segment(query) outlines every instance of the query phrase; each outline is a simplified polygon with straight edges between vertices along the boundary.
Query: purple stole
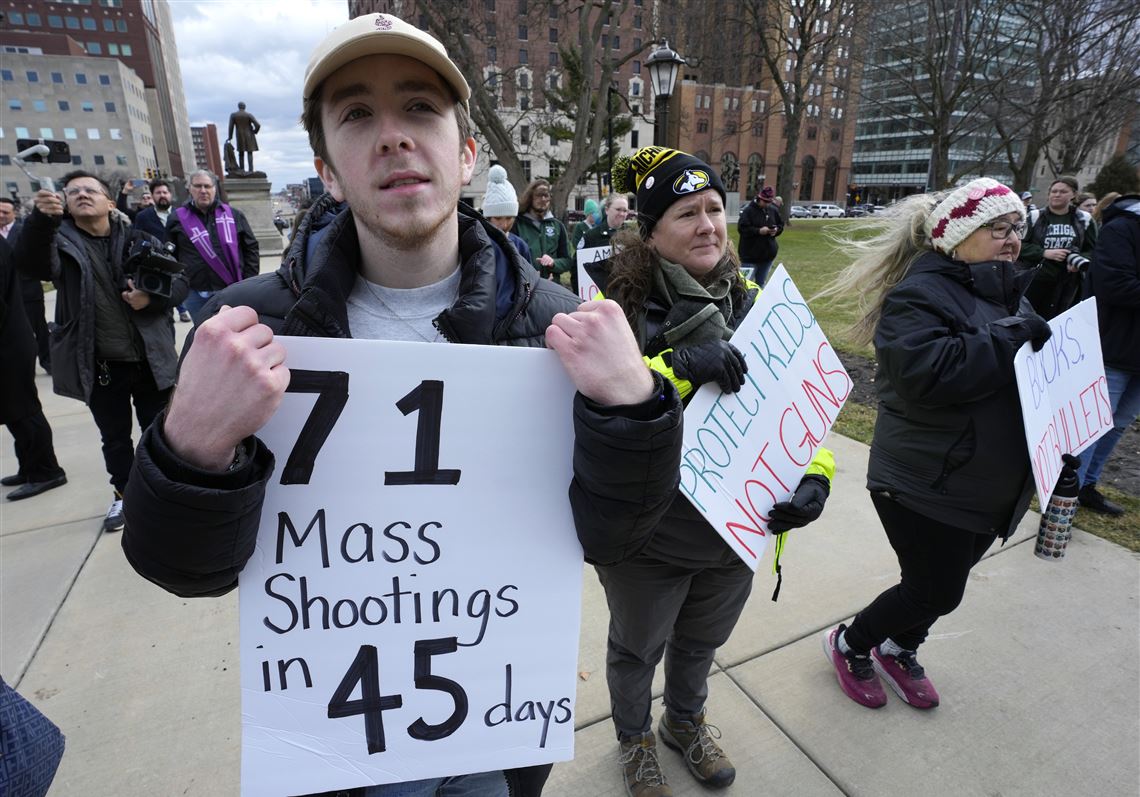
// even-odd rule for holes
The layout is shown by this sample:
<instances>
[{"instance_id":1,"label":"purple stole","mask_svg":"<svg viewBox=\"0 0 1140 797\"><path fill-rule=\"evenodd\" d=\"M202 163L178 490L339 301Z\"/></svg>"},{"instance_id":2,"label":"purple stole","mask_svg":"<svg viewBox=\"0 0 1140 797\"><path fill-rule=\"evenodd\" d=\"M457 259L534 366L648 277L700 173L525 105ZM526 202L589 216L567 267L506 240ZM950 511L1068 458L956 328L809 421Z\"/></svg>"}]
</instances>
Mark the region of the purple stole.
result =
<instances>
[{"instance_id":1,"label":"purple stole","mask_svg":"<svg viewBox=\"0 0 1140 797\"><path fill-rule=\"evenodd\" d=\"M215 211L215 222L217 231L222 244L222 257L215 253L207 230L197 215L186 206L180 206L175 211L180 223L201 257L222 280L227 285L240 281L242 277L237 238L236 223L230 206L218 202Z\"/></svg>"}]
</instances>

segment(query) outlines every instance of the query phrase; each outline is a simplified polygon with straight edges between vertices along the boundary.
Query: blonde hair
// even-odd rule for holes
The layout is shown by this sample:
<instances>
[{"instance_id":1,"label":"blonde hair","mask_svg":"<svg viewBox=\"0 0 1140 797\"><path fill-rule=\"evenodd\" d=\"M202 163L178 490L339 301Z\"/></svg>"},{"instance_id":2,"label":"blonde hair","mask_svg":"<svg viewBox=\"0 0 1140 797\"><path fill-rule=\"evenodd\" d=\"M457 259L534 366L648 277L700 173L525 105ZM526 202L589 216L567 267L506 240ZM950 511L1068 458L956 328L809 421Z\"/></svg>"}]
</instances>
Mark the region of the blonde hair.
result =
<instances>
[{"instance_id":1,"label":"blonde hair","mask_svg":"<svg viewBox=\"0 0 1140 797\"><path fill-rule=\"evenodd\" d=\"M887 293L903 279L916 258L926 252L933 251L923 225L939 203L949 192L935 194L921 194L910 196L894 205L887 213L863 224L829 235L833 243L843 251L855 253L855 259L823 290L812 299L826 299L839 304L854 302L861 317L847 331L853 342L863 345L871 342L880 319L883 301ZM874 229L874 235L855 237L854 231Z\"/></svg>"}]
</instances>

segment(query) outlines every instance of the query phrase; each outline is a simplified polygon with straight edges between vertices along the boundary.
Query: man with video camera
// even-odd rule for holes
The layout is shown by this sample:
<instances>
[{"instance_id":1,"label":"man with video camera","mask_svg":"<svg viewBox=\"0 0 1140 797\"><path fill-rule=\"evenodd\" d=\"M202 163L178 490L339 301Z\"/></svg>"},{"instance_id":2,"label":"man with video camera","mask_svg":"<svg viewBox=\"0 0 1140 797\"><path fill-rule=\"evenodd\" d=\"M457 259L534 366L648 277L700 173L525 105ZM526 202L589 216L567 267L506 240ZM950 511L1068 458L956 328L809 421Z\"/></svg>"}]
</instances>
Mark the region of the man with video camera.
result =
<instances>
[{"instance_id":1,"label":"man with video camera","mask_svg":"<svg viewBox=\"0 0 1140 797\"><path fill-rule=\"evenodd\" d=\"M51 343L53 388L56 393L86 402L101 433L103 457L115 496L103 524L105 532L123 529L123 495L133 460L131 405L143 430L166 405L178 371L171 309L184 299L188 286L178 264L165 253L162 242L111 215L115 204L108 186L92 173L76 170L61 179L62 195L43 189L34 194L35 208L26 221L14 250L14 263L23 274L54 283L58 291Z\"/></svg>"},{"instance_id":2,"label":"man with video camera","mask_svg":"<svg viewBox=\"0 0 1140 797\"><path fill-rule=\"evenodd\" d=\"M1025 295L1038 313L1046 319L1051 319L1075 305L1082 297L1082 287L1096 242L1097 232L1090 215L1073 204L1078 188L1077 180L1070 176L1059 176L1051 183L1046 207L1039 211L1030 211L1027 218L1028 230L1021 247L1019 262L1022 267L1036 269L1036 273Z\"/></svg>"}]
</instances>

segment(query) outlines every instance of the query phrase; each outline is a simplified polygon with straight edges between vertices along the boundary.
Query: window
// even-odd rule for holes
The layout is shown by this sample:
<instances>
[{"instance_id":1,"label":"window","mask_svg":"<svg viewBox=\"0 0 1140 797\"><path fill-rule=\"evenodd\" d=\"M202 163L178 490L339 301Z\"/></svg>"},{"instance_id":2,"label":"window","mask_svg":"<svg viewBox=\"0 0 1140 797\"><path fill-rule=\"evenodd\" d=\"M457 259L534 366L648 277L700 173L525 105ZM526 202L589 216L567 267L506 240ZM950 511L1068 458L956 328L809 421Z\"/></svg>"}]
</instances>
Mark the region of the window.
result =
<instances>
[{"instance_id":1,"label":"window","mask_svg":"<svg viewBox=\"0 0 1140 797\"><path fill-rule=\"evenodd\" d=\"M764 127L763 123L755 123L752 127L752 137L763 137Z\"/></svg>"},{"instance_id":2,"label":"window","mask_svg":"<svg viewBox=\"0 0 1140 797\"><path fill-rule=\"evenodd\" d=\"M559 62L559 53L555 51L548 52L548 65L553 66L558 66Z\"/></svg>"},{"instance_id":3,"label":"window","mask_svg":"<svg viewBox=\"0 0 1140 797\"><path fill-rule=\"evenodd\" d=\"M557 43L559 39L558 36L558 32L557 28L549 28L548 35L548 41L552 43Z\"/></svg>"},{"instance_id":4,"label":"window","mask_svg":"<svg viewBox=\"0 0 1140 797\"><path fill-rule=\"evenodd\" d=\"M103 30L106 32L114 32L115 27L115 23L113 19L109 18L104 18L103 23Z\"/></svg>"},{"instance_id":5,"label":"window","mask_svg":"<svg viewBox=\"0 0 1140 797\"><path fill-rule=\"evenodd\" d=\"M839 141L840 135L840 130L837 128L832 128L830 131L830 140L833 142Z\"/></svg>"},{"instance_id":6,"label":"window","mask_svg":"<svg viewBox=\"0 0 1140 797\"><path fill-rule=\"evenodd\" d=\"M88 54L97 55L102 54L102 45L97 42L88 42L85 47ZM109 45L112 47L115 45Z\"/></svg>"},{"instance_id":7,"label":"window","mask_svg":"<svg viewBox=\"0 0 1140 797\"><path fill-rule=\"evenodd\" d=\"M115 103L111 101L107 101L105 104L105 110L109 113L116 113L116 108Z\"/></svg>"},{"instance_id":8,"label":"window","mask_svg":"<svg viewBox=\"0 0 1140 797\"><path fill-rule=\"evenodd\" d=\"M35 71L29 70L26 72L26 76L29 83L37 83L39 80L38 73Z\"/></svg>"},{"instance_id":9,"label":"window","mask_svg":"<svg viewBox=\"0 0 1140 797\"><path fill-rule=\"evenodd\" d=\"M89 101L85 101L81 103L81 108L83 112L93 112L94 108L93 103Z\"/></svg>"},{"instance_id":10,"label":"window","mask_svg":"<svg viewBox=\"0 0 1140 797\"><path fill-rule=\"evenodd\" d=\"M620 35L614 35L613 40L613 50L620 50Z\"/></svg>"},{"instance_id":11,"label":"window","mask_svg":"<svg viewBox=\"0 0 1140 797\"><path fill-rule=\"evenodd\" d=\"M108 53L111 55L119 55L119 45L116 43L108 43Z\"/></svg>"},{"instance_id":12,"label":"window","mask_svg":"<svg viewBox=\"0 0 1140 797\"><path fill-rule=\"evenodd\" d=\"M93 161L95 165L104 165L105 160L103 155L93 155Z\"/></svg>"},{"instance_id":13,"label":"window","mask_svg":"<svg viewBox=\"0 0 1140 797\"><path fill-rule=\"evenodd\" d=\"M126 166L128 162L126 157L121 155L116 156L116 161L117 165Z\"/></svg>"},{"instance_id":14,"label":"window","mask_svg":"<svg viewBox=\"0 0 1140 797\"><path fill-rule=\"evenodd\" d=\"M642 14L635 14L633 18L633 27L636 29L642 29Z\"/></svg>"},{"instance_id":15,"label":"window","mask_svg":"<svg viewBox=\"0 0 1140 797\"><path fill-rule=\"evenodd\" d=\"M59 111L70 111L70 106L69 101L65 100L58 100Z\"/></svg>"},{"instance_id":16,"label":"window","mask_svg":"<svg viewBox=\"0 0 1140 797\"><path fill-rule=\"evenodd\" d=\"M0 70L0 78L5 82L10 82L14 80L14 75L12 71L7 69L2 69L4 70Z\"/></svg>"},{"instance_id":17,"label":"window","mask_svg":"<svg viewBox=\"0 0 1140 797\"><path fill-rule=\"evenodd\" d=\"M48 23L49 27L54 28L63 28L63 21L61 16L57 15L48 15Z\"/></svg>"},{"instance_id":18,"label":"window","mask_svg":"<svg viewBox=\"0 0 1140 797\"><path fill-rule=\"evenodd\" d=\"M14 25L19 26L24 24L24 19L22 13L13 12L9 14L9 21Z\"/></svg>"},{"instance_id":19,"label":"window","mask_svg":"<svg viewBox=\"0 0 1140 797\"><path fill-rule=\"evenodd\" d=\"M99 83L102 85L107 86L111 85L111 80L109 75L105 74L99 74Z\"/></svg>"},{"instance_id":20,"label":"window","mask_svg":"<svg viewBox=\"0 0 1140 797\"><path fill-rule=\"evenodd\" d=\"M518 28L518 40L528 40L528 31L527 26L521 24Z\"/></svg>"},{"instance_id":21,"label":"window","mask_svg":"<svg viewBox=\"0 0 1140 797\"><path fill-rule=\"evenodd\" d=\"M18 99L10 99L8 103L9 110L14 111L18 111L23 110L22 101Z\"/></svg>"},{"instance_id":22,"label":"window","mask_svg":"<svg viewBox=\"0 0 1140 797\"><path fill-rule=\"evenodd\" d=\"M82 165L82 157L79 155L72 155L72 165Z\"/></svg>"},{"instance_id":23,"label":"window","mask_svg":"<svg viewBox=\"0 0 1140 797\"><path fill-rule=\"evenodd\" d=\"M557 73L552 73L549 76L548 84L549 82L548 88L552 90L557 90L559 87L559 77Z\"/></svg>"},{"instance_id":24,"label":"window","mask_svg":"<svg viewBox=\"0 0 1140 797\"><path fill-rule=\"evenodd\" d=\"M518 0L517 8L519 15L523 15L527 14L527 4L526 0ZM529 175L528 178L529 181Z\"/></svg>"},{"instance_id":25,"label":"window","mask_svg":"<svg viewBox=\"0 0 1140 797\"><path fill-rule=\"evenodd\" d=\"M530 100L529 95L525 94L519 95L519 106L520 110L524 111L529 110L530 104Z\"/></svg>"},{"instance_id":26,"label":"window","mask_svg":"<svg viewBox=\"0 0 1140 797\"><path fill-rule=\"evenodd\" d=\"M729 110L730 106L730 98L726 96L723 100L723 107L725 111Z\"/></svg>"},{"instance_id":27,"label":"window","mask_svg":"<svg viewBox=\"0 0 1140 797\"><path fill-rule=\"evenodd\" d=\"M486 35L488 39L494 39L497 35L497 26L494 20L486 22Z\"/></svg>"},{"instance_id":28,"label":"window","mask_svg":"<svg viewBox=\"0 0 1140 797\"><path fill-rule=\"evenodd\" d=\"M697 125L697 133L706 133L708 130L708 119L699 119Z\"/></svg>"},{"instance_id":29,"label":"window","mask_svg":"<svg viewBox=\"0 0 1140 797\"><path fill-rule=\"evenodd\" d=\"M520 125L520 143L523 145L529 145L530 141L530 125Z\"/></svg>"},{"instance_id":30,"label":"window","mask_svg":"<svg viewBox=\"0 0 1140 797\"><path fill-rule=\"evenodd\" d=\"M77 132L75 128L66 127L64 130L64 138L70 140L77 140Z\"/></svg>"},{"instance_id":31,"label":"window","mask_svg":"<svg viewBox=\"0 0 1140 797\"><path fill-rule=\"evenodd\" d=\"M485 10L490 11L495 11L495 0L484 0L484 4Z\"/></svg>"},{"instance_id":32,"label":"window","mask_svg":"<svg viewBox=\"0 0 1140 797\"><path fill-rule=\"evenodd\" d=\"M78 17L69 16L65 18L66 24L66 28L74 30L80 30L80 25Z\"/></svg>"},{"instance_id":33,"label":"window","mask_svg":"<svg viewBox=\"0 0 1140 797\"><path fill-rule=\"evenodd\" d=\"M35 27L40 27L42 23L40 15L37 13L28 13L26 16L26 21L28 26Z\"/></svg>"},{"instance_id":34,"label":"window","mask_svg":"<svg viewBox=\"0 0 1140 797\"><path fill-rule=\"evenodd\" d=\"M42 100L34 100L33 103L34 110L41 112L45 112L47 109L46 105L46 101Z\"/></svg>"},{"instance_id":35,"label":"window","mask_svg":"<svg viewBox=\"0 0 1140 797\"><path fill-rule=\"evenodd\" d=\"M520 48L518 52L518 62L521 64L528 64L528 50L524 48Z\"/></svg>"},{"instance_id":36,"label":"window","mask_svg":"<svg viewBox=\"0 0 1140 797\"><path fill-rule=\"evenodd\" d=\"M549 19L558 19L559 15L559 11L558 4L552 2L549 7L548 14Z\"/></svg>"},{"instance_id":37,"label":"window","mask_svg":"<svg viewBox=\"0 0 1140 797\"><path fill-rule=\"evenodd\" d=\"M49 127L40 127L40 137L46 139L51 139L55 138L53 128Z\"/></svg>"},{"instance_id":38,"label":"window","mask_svg":"<svg viewBox=\"0 0 1140 797\"><path fill-rule=\"evenodd\" d=\"M63 78L62 73L56 72L51 72L51 81L56 84L63 84Z\"/></svg>"},{"instance_id":39,"label":"window","mask_svg":"<svg viewBox=\"0 0 1140 797\"><path fill-rule=\"evenodd\" d=\"M807 140L813 141L817 140L818 132L817 128L813 126L807 127Z\"/></svg>"},{"instance_id":40,"label":"window","mask_svg":"<svg viewBox=\"0 0 1140 797\"><path fill-rule=\"evenodd\" d=\"M486 56L489 62L493 63L497 62L497 46L491 45L487 47Z\"/></svg>"},{"instance_id":41,"label":"window","mask_svg":"<svg viewBox=\"0 0 1140 797\"><path fill-rule=\"evenodd\" d=\"M630 147L633 149L637 149L639 145L639 131L633 130L630 134Z\"/></svg>"},{"instance_id":42,"label":"window","mask_svg":"<svg viewBox=\"0 0 1140 797\"><path fill-rule=\"evenodd\" d=\"M125 19L117 19L116 22L116 30L121 33L127 33L129 28Z\"/></svg>"},{"instance_id":43,"label":"window","mask_svg":"<svg viewBox=\"0 0 1140 797\"><path fill-rule=\"evenodd\" d=\"M525 181L530 182L532 178L531 175L531 162L528 160L522 160L521 164L523 168Z\"/></svg>"},{"instance_id":44,"label":"window","mask_svg":"<svg viewBox=\"0 0 1140 797\"><path fill-rule=\"evenodd\" d=\"M125 43L121 45L121 54L124 56L132 56L133 52L130 44Z\"/></svg>"},{"instance_id":45,"label":"window","mask_svg":"<svg viewBox=\"0 0 1140 797\"><path fill-rule=\"evenodd\" d=\"M632 81L630 85L630 95L636 97L641 95L641 90L642 86L640 81Z\"/></svg>"},{"instance_id":46,"label":"window","mask_svg":"<svg viewBox=\"0 0 1140 797\"><path fill-rule=\"evenodd\" d=\"M640 51L642 47L642 39L635 37L633 41L634 43L632 48L636 51Z\"/></svg>"},{"instance_id":47,"label":"window","mask_svg":"<svg viewBox=\"0 0 1140 797\"><path fill-rule=\"evenodd\" d=\"M549 146L553 147L557 146L559 142L554 134L549 134Z\"/></svg>"},{"instance_id":48,"label":"window","mask_svg":"<svg viewBox=\"0 0 1140 797\"><path fill-rule=\"evenodd\" d=\"M640 60L634 60L632 63L632 74L641 74L641 69L642 65Z\"/></svg>"},{"instance_id":49,"label":"window","mask_svg":"<svg viewBox=\"0 0 1140 797\"><path fill-rule=\"evenodd\" d=\"M97 30L97 24L95 19L89 17L85 17L82 21L82 26L84 30L94 31Z\"/></svg>"},{"instance_id":50,"label":"window","mask_svg":"<svg viewBox=\"0 0 1140 797\"><path fill-rule=\"evenodd\" d=\"M88 140L99 140L101 137L100 132L98 128L87 128L87 136Z\"/></svg>"},{"instance_id":51,"label":"window","mask_svg":"<svg viewBox=\"0 0 1140 797\"><path fill-rule=\"evenodd\" d=\"M711 101L711 95L704 95L704 101L703 105L704 109L709 109Z\"/></svg>"},{"instance_id":52,"label":"window","mask_svg":"<svg viewBox=\"0 0 1140 797\"><path fill-rule=\"evenodd\" d=\"M83 73L75 73L75 81L77 85L87 85L87 76Z\"/></svg>"}]
</instances>

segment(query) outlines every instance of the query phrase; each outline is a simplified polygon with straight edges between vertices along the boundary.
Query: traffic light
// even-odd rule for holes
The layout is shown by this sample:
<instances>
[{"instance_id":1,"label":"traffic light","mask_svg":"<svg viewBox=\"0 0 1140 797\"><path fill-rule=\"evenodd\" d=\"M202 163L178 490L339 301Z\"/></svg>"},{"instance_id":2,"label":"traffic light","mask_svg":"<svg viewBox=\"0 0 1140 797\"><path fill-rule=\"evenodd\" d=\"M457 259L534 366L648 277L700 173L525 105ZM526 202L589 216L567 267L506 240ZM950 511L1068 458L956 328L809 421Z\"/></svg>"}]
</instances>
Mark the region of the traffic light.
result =
<instances>
[{"instance_id":1,"label":"traffic light","mask_svg":"<svg viewBox=\"0 0 1140 797\"><path fill-rule=\"evenodd\" d=\"M145 175L148 180L153 179L153 169L149 168L148 167L145 171Z\"/></svg>"}]
</instances>

